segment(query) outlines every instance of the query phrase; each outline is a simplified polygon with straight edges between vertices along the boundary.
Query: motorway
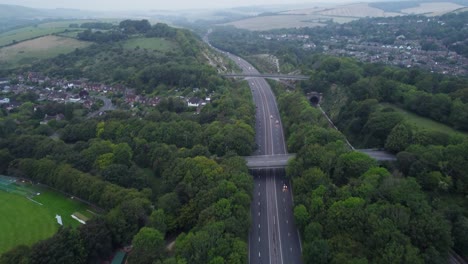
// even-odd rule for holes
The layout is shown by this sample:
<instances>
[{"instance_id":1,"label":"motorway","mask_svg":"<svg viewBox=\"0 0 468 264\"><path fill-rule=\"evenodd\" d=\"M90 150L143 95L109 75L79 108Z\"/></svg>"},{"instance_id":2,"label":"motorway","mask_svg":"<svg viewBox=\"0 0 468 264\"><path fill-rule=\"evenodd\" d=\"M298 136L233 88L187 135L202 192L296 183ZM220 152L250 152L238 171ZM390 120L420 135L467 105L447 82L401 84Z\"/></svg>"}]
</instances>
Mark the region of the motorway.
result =
<instances>
[{"instance_id":1,"label":"motorway","mask_svg":"<svg viewBox=\"0 0 468 264\"><path fill-rule=\"evenodd\" d=\"M298 231L294 223L292 195L290 191L290 183L285 177L285 169L260 169L251 171L254 178L254 191L251 209L252 223L249 235L249 263L256 264L302 264L301 244ZM275 97L269 85L264 78L253 78L248 80L256 108L256 141L258 148L253 155L268 155L287 154L283 130ZM257 70L245 60L231 54L226 54L242 69L244 74L260 74ZM284 189L285 183L288 189Z\"/></svg>"}]
</instances>

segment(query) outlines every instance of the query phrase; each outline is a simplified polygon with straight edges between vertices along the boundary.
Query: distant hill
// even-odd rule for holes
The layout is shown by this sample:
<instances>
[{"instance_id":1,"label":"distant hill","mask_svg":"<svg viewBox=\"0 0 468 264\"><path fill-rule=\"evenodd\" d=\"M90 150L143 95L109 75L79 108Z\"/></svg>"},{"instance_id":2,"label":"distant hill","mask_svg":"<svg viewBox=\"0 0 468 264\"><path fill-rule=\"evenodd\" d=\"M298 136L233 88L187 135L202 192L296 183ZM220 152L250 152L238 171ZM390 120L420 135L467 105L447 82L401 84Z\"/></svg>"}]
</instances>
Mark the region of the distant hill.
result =
<instances>
[{"instance_id":1,"label":"distant hill","mask_svg":"<svg viewBox=\"0 0 468 264\"><path fill-rule=\"evenodd\" d=\"M0 4L0 18L14 18L18 19L19 18L36 17L41 15L41 11L37 9L26 7L14 5L10 5Z\"/></svg>"},{"instance_id":2,"label":"distant hill","mask_svg":"<svg viewBox=\"0 0 468 264\"><path fill-rule=\"evenodd\" d=\"M99 12L87 11L72 9L42 9L32 8L16 5L12 5L0 4L0 20L11 19L33 19L56 18L84 18L95 17L99 16Z\"/></svg>"}]
</instances>

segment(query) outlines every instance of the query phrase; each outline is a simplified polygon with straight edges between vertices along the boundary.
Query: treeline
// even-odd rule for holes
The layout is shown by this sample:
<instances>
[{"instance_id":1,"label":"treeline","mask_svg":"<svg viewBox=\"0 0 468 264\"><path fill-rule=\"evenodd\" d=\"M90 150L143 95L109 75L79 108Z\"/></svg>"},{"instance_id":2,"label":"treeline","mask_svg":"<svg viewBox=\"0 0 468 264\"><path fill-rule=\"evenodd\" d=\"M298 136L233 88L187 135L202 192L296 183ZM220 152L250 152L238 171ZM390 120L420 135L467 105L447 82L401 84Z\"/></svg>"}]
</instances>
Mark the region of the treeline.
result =
<instances>
[{"instance_id":1,"label":"treeline","mask_svg":"<svg viewBox=\"0 0 468 264\"><path fill-rule=\"evenodd\" d=\"M168 25L162 23L158 23L152 26L148 20L125 20L120 22L118 26L109 23L93 22L83 23L79 27L88 29L77 34L78 39L86 41L91 41L99 43L106 43L115 42L127 39L134 35L142 35L149 38L154 37L175 38L177 34L177 29L169 27Z\"/></svg>"},{"instance_id":2,"label":"treeline","mask_svg":"<svg viewBox=\"0 0 468 264\"><path fill-rule=\"evenodd\" d=\"M109 30L114 28L116 26L111 23L101 22L87 22L79 25L80 28L93 29ZM70 27L77 27L76 24L71 24Z\"/></svg>"},{"instance_id":3,"label":"treeline","mask_svg":"<svg viewBox=\"0 0 468 264\"><path fill-rule=\"evenodd\" d=\"M324 133L324 131L331 130L326 122L321 120L321 113L309 105L304 97L298 93L283 93L278 100L281 113L289 135L288 142L297 134L301 134L303 143L297 151L297 157L288 165L287 174L292 180L295 206L294 214L303 242L303 256L305 263L384 263L396 261L402 263L445 263L452 245L451 226L438 211L433 209L427 198L414 178L409 176L405 177L393 175L384 168L379 168L375 160L360 152L351 152L338 132ZM304 131L295 132L303 127ZM309 132L312 128L317 132Z\"/></svg>"}]
</instances>

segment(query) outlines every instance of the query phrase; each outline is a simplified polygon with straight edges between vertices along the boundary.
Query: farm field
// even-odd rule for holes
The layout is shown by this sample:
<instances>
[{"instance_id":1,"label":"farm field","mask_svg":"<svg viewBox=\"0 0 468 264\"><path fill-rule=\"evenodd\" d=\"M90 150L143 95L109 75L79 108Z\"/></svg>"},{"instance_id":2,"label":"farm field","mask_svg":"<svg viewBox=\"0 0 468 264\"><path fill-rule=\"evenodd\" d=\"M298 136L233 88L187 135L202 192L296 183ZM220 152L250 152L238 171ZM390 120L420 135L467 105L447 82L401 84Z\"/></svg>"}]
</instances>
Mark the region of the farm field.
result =
<instances>
[{"instance_id":1,"label":"farm field","mask_svg":"<svg viewBox=\"0 0 468 264\"><path fill-rule=\"evenodd\" d=\"M383 17L396 16L400 14L396 13L390 13L383 10L377 8L371 7L366 3L355 4L345 5L334 8L324 10L318 12L319 14L334 17L334 16L343 17L360 17L358 18L367 17Z\"/></svg>"},{"instance_id":2,"label":"farm field","mask_svg":"<svg viewBox=\"0 0 468 264\"><path fill-rule=\"evenodd\" d=\"M81 224L72 218L71 214L78 212L88 218L91 218L92 214L87 211L88 206L75 200L66 197L59 193L37 186L30 185L25 187L19 186L20 192L8 192L0 190L0 224L0 234L2 234L2 239L0 239L0 254L18 245L23 244L30 245L38 241L52 236L58 230L59 226L55 217L57 214L61 216L64 225L75 227ZM19 194L24 190L29 190L29 192L35 192L41 194L32 198L34 201L29 200L26 195Z\"/></svg>"},{"instance_id":3,"label":"farm field","mask_svg":"<svg viewBox=\"0 0 468 264\"><path fill-rule=\"evenodd\" d=\"M69 30L83 30L78 28L70 28L69 25L72 24L79 24L87 22L95 22L98 20L66 20L62 21L59 21L43 23L36 26L25 27L1 33L0 36L0 47L12 44L14 41L19 42L38 37L63 32L68 29Z\"/></svg>"},{"instance_id":4,"label":"farm field","mask_svg":"<svg viewBox=\"0 0 468 264\"><path fill-rule=\"evenodd\" d=\"M330 4L301 9L284 11L275 15L263 16L257 16L226 23L221 25L231 25L239 28L251 30L266 30L284 28L295 28L321 26L323 21L332 20L337 23L346 23L360 18L369 17L388 17L405 15L410 14L423 14L428 16L441 15L456 10L462 10L463 6L454 3L446 2L435 2L433 3L421 3L413 7L404 9L400 11L396 9L392 12L388 12L380 8L371 6L367 3L344 4L338 5Z\"/></svg>"},{"instance_id":5,"label":"farm field","mask_svg":"<svg viewBox=\"0 0 468 264\"><path fill-rule=\"evenodd\" d=\"M323 26L324 24L318 22L319 19L325 20L329 18L315 16L315 15L273 15L269 16L261 16L249 18L232 22L227 23L223 25L232 25L238 28L246 29L251 30L266 30L284 28L314 27L319 26Z\"/></svg>"},{"instance_id":6,"label":"farm field","mask_svg":"<svg viewBox=\"0 0 468 264\"><path fill-rule=\"evenodd\" d=\"M454 129L446 125L432 120L428 118L423 117L400 108L394 105L386 103L379 104L383 107L389 107L402 114L408 123L419 128L428 130L432 130L445 133L451 135L457 135L468 136L468 134Z\"/></svg>"},{"instance_id":7,"label":"farm field","mask_svg":"<svg viewBox=\"0 0 468 264\"><path fill-rule=\"evenodd\" d=\"M0 68L10 68L20 63L23 64L27 64L39 59L51 58L61 54L65 54L73 51L77 48L84 48L90 45L92 43L85 42L70 38L57 36L46 36L22 42L11 46L0 48Z\"/></svg>"},{"instance_id":8,"label":"farm field","mask_svg":"<svg viewBox=\"0 0 468 264\"><path fill-rule=\"evenodd\" d=\"M418 7L414 7L401 10L402 13L409 14L422 14L432 16L436 16L445 14L445 13L453 11L464 7L462 6L454 3L446 2L436 2L432 3L420 3Z\"/></svg>"},{"instance_id":9,"label":"farm field","mask_svg":"<svg viewBox=\"0 0 468 264\"><path fill-rule=\"evenodd\" d=\"M124 48L129 49L134 49L138 47L141 49L145 49L150 50L162 52L174 51L178 48L174 42L167 40L163 38L133 38L133 39L126 40L124 44Z\"/></svg>"}]
</instances>

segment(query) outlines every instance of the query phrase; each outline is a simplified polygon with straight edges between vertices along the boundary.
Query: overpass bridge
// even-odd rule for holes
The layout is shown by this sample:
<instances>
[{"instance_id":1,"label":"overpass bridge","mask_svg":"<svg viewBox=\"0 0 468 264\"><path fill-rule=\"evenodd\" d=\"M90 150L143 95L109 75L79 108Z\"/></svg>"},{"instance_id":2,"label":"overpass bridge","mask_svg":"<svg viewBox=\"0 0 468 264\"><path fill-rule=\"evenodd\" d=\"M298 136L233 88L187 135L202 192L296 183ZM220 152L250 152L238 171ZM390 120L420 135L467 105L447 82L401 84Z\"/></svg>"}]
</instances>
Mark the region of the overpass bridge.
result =
<instances>
[{"instance_id":1,"label":"overpass bridge","mask_svg":"<svg viewBox=\"0 0 468 264\"><path fill-rule=\"evenodd\" d=\"M289 160L290 159L295 157L295 154L278 154L274 155L261 155L251 156L245 157L249 169L254 169L275 168L285 168Z\"/></svg>"},{"instance_id":2,"label":"overpass bridge","mask_svg":"<svg viewBox=\"0 0 468 264\"><path fill-rule=\"evenodd\" d=\"M381 150L375 149L356 149L356 151L366 154L378 161L396 161L397 159L395 155L389 152Z\"/></svg>"},{"instance_id":3,"label":"overpass bridge","mask_svg":"<svg viewBox=\"0 0 468 264\"><path fill-rule=\"evenodd\" d=\"M250 169L256 169L279 168L285 168L287 165L289 160L295 157L297 154L290 153L288 154L262 155L250 156L244 158L247 162L247 167ZM354 150L368 155L372 158L378 161L396 161L396 156L388 152L376 149L358 149Z\"/></svg>"},{"instance_id":4,"label":"overpass bridge","mask_svg":"<svg viewBox=\"0 0 468 264\"><path fill-rule=\"evenodd\" d=\"M287 154L263 155L252 156L244 157L247 162L247 167L250 169L265 169L286 168L289 160L296 157L296 154L292 153ZM386 151L375 149L357 149L353 151L358 151L362 153L366 154L370 157L378 161L396 161L396 156Z\"/></svg>"},{"instance_id":5,"label":"overpass bridge","mask_svg":"<svg viewBox=\"0 0 468 264\"><path fill-rule=\"evenodd\" d=\"M311 78L309 76L301 75L297 75L277 74L252 74L248 73L250 74L226 74L222 75L222 76L230 78L249 78L247 77L256 78L265 78L274 79L293 80L307 80Z\"/></svg>"}]
</instances>

